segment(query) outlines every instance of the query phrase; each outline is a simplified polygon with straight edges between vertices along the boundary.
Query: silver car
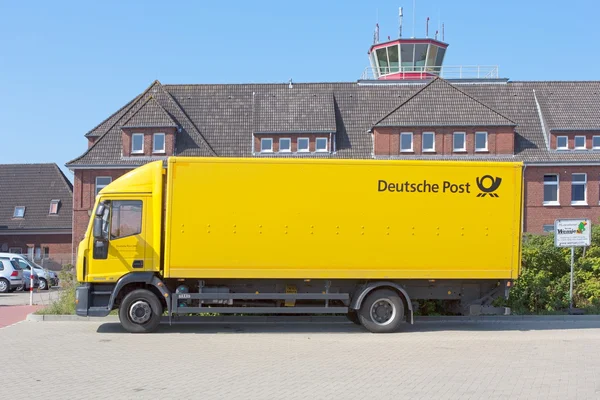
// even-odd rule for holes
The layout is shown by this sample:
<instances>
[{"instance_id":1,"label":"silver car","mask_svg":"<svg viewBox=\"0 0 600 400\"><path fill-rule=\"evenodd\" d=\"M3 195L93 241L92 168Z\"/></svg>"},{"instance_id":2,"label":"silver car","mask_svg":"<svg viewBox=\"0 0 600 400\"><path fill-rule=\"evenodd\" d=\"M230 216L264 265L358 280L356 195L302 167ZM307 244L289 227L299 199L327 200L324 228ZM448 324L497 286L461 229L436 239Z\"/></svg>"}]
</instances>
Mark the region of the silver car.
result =
<instances>
[{"instance_id":1,"label":"silver car","mask_svg":"<svg viewBox=\"0 0 600 400\"><path fill-rule=\"evenodd\" d=\"M17 261L11 260L7 258L0 258L0 293L6 293L11 292L24 285L23 276L23 272Z\"/></svg>"}]
</instances>

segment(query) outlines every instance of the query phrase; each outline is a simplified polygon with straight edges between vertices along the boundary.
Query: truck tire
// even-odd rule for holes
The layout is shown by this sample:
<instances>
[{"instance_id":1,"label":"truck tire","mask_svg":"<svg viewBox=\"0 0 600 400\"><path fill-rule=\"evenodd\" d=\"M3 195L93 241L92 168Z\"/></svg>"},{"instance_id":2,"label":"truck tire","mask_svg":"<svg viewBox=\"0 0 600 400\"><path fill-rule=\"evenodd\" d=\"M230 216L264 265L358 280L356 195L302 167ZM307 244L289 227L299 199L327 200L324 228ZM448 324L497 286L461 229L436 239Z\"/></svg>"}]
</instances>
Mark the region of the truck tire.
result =
<instances>
[{"instance_id":1,"label":"truck tire","mask_svg":"<svg viewBox=\"0 0 600 400\"><path fill-rule=\"evenodd\" d=\"M162 306L160 301L155 294L148 290L144 289L138 289L127 294L121 303L119 310L119 319L124 329L131 333L149 333L155 331L159 325L162 312Z\"/></svg>"},{"instance_id":2,"label":"truck tire","mask_svg":"<svg viewBox=\"0 0 600 400\"><path fill-rule=\"evenodd\" d=\"M389 333L397 331L404 320L404 311L405 307L404 302L400 296L395 291L388 289L377 289L368 295L362 303L361 307L358 313L359 319L362 325L371 332L376 333Z\"/></svg>"}]
</instances>

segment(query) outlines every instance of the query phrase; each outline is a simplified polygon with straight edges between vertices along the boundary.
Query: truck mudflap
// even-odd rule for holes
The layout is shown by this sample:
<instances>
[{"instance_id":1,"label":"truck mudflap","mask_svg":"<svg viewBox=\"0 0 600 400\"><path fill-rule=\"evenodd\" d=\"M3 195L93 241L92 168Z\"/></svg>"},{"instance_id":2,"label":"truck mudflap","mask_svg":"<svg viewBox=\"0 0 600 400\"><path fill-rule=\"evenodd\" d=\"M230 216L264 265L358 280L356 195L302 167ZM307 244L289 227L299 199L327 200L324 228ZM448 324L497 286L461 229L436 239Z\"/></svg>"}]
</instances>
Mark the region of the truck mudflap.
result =
<instances>
[{"instance_id":1,"label":"truck mudflap","mask_svg":"<svg viewBox=\"0 0 600 400\"><path fill-rule=\"evenodd\" d=\"M408 311L408 321L410 324L414 324L414 318L413 305L411 300L408 294L404 288L400 285L396 283L392 282L382 281L378 281L365 284L356 291L352 297L352 301L349 308L356 310L360 309L361 305L363 301L369 293L375 289L383 287L388 287L392 288L401 293L404 297L405 301Z\"/></svg>"}]
</instances>

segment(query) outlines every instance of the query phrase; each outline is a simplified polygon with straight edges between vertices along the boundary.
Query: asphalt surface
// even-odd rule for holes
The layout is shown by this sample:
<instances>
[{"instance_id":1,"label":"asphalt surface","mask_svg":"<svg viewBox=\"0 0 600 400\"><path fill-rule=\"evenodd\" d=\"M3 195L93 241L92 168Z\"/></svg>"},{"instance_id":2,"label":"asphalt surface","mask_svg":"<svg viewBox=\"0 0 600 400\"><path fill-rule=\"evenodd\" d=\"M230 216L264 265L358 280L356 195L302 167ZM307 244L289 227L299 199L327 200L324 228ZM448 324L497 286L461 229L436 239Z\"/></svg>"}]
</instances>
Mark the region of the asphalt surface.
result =
<instances>
[{"instance_id":1,"label":"asphalt surface","mask_svg":"<svg viewBox=\"0 0 600 400\"><path fill-rule=\"evenodd\" d=\"M9 385L2 388L3 397L46 398L125 399L137 398L224 399L493 399L600 399L600 321L539 321L513 322L421 322L394 334L372 334L350 323L212 323L162 326L156 334L137 335L124 332L118 323L88 322L23 322L0 329L3 361L0 365L0 376L8 376L15 371L33 371L33 378L22 385Z\"/></svg>"}]
</instances>

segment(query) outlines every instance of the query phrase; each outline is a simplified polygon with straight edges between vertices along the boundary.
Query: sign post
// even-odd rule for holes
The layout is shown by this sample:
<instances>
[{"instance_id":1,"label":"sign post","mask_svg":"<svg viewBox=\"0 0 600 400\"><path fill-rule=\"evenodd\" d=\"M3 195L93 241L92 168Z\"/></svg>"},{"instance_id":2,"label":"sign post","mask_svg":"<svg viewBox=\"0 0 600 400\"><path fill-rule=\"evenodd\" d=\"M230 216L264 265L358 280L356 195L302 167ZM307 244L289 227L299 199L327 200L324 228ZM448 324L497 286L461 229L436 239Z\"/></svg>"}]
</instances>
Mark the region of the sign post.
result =
<instances>
[{"instance_id":1,"label":"sign post","mask_svg":"<svg viewBox=\"0 0 600 400\"><path fill-rule=\"evenodd\" d=\"M590 246L591 242L591 221L588 219L557 219L554 224L555 244L556 247L571 247L571 261L570 282L569 305L569 310L573 311L573 292L574 270L574 259L575 247L581 247Z\"/></svg>"}]
</instances>

